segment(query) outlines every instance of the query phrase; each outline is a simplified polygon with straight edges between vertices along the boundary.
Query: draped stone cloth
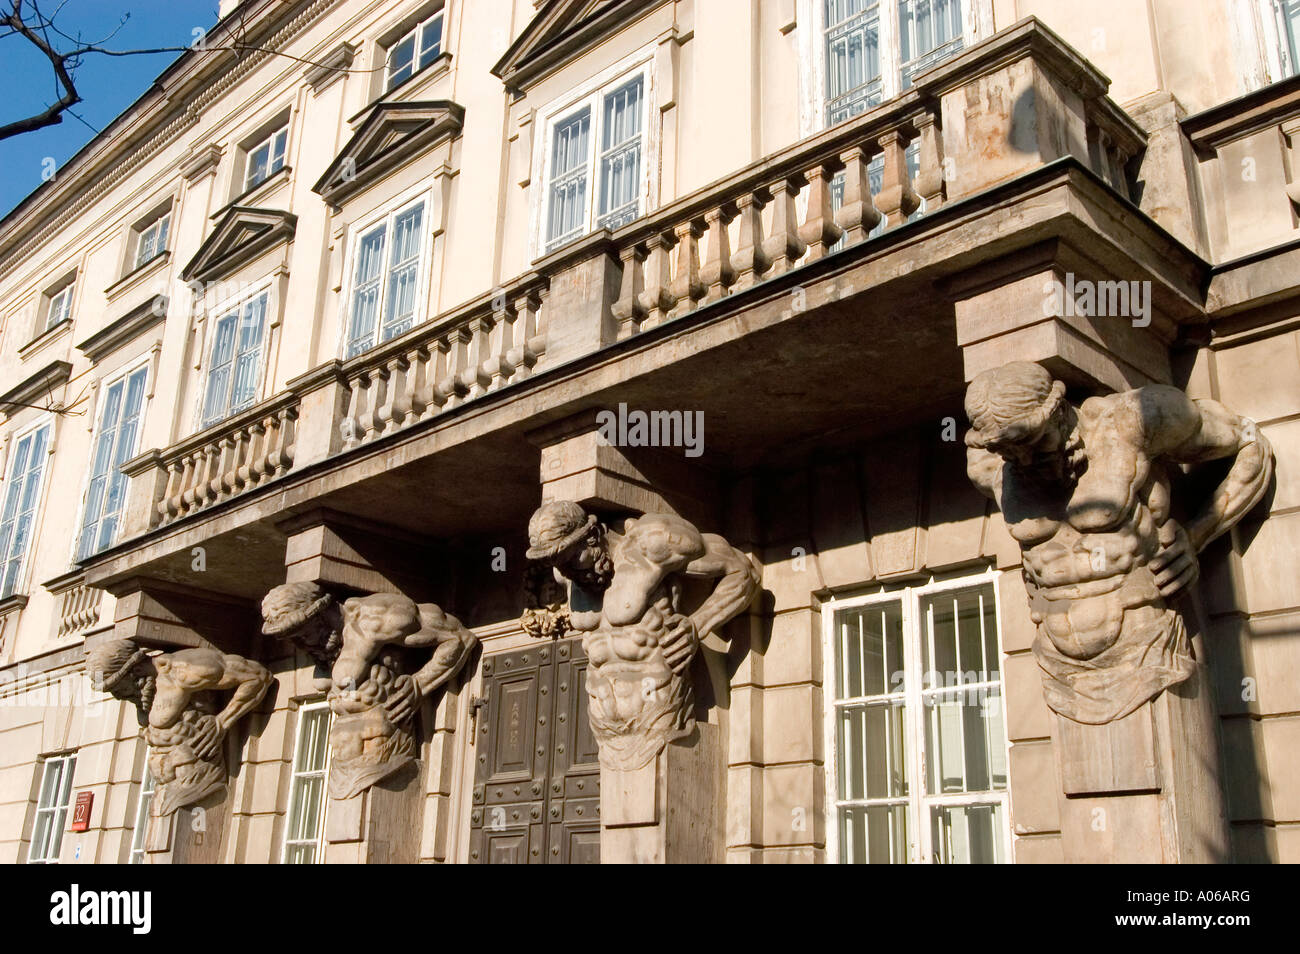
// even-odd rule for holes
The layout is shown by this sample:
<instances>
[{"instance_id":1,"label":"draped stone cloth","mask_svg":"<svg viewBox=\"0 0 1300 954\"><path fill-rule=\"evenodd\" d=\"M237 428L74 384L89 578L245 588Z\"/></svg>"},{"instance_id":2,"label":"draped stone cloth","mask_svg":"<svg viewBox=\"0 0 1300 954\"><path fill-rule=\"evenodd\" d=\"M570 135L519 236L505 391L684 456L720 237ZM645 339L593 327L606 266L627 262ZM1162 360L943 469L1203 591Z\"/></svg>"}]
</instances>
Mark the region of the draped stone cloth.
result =
<instances>
[{"instance_id":1,"label":"draped stone cloth","mask_svg":"<svg viewBox=\"0 0 1300 954\"><path fill-rule=\"evenodd\" d=\"M1050 709L1067 718L1083 724L1105 724L1130 714L1165 689L1187 680L1196 670L1185 625L1180 613L1166 608L1159 617L1143 625L1123 625L1115 642L1098 654L1086 659L1073 658L1059 652L1040 624L1032 649L1043 673L1044 696Z\"/></svg>"}]
</instances>

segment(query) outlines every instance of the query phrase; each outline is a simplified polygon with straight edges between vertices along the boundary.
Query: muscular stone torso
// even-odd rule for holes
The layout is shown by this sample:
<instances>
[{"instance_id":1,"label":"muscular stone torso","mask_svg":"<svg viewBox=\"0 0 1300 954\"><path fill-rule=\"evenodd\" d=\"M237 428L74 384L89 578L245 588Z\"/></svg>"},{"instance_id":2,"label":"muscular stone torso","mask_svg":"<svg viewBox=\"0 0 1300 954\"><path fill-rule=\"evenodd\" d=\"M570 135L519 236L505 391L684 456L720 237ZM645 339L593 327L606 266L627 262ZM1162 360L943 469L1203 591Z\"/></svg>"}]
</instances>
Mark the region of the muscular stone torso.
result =
<instances>
[{"instance_id":1,"label":"muscular stone torso","mask_svg":"<svg viewBox=\"0 0 1300 954\"><path fill-rule=\"evenodd\" d=\"M1160 549L1170 507L1169 485L1162 467L1145 459L1137 448L1119 443L1106 432L1106 416L1081 412L1079 425L1090 464L1074 485L1043 482L1009 467L1004 469L1000 500L1010 532L1021 545L1032 616L1061 654L1083 660L1104 651L1116 641L1127 618L1129 625L1158 617L1165 609L1148 564Z\"/></svg>"}]
</instances>

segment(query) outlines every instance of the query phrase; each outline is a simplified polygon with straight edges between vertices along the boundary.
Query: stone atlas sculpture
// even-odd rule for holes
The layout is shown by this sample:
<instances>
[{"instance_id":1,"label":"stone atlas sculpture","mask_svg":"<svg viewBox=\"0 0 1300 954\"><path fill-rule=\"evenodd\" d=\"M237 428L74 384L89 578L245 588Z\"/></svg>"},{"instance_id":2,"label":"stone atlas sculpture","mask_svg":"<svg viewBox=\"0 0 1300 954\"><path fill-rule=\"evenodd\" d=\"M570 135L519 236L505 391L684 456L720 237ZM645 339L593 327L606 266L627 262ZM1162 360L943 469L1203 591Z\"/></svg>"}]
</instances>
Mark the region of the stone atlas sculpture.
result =
<instances>
[{"instance_id":1,"label":"stone atlas sculpture","mask_svg":"<svg viewBox=\"0 0 1300 954\"><path fill-rule=\"evenodd\" d=\"M148 746L148 765L156 786L150 813L162 817L225 788L227 770L222 743L232 726L259 703L274 679L268 670L258 662L210 648L189 648L152 656L132 640L116 639L94 647L87 655L86 670L94 688L135 704ZM224 706L219 708L219 692L232 691Z\"/></svg>"},{"instance_id":2,"label":"stone atlas sculpture","mask_svg":"<svg viewBox=\"0 0 1300 954\"><path fill-rule=\"evenodd\" d=\"M475 635L435 604L418 604L403 595L380 593L350 598L341 603L317 584L303 582L283 584L270 591L263 601L264 634L288 639L308 653L317 663L320 688L327 689L327 700L333 714L330 730L329 795L337 800L353 797L412 762L418 752L412 722L422 700L460 671L477 643Z\"/></svg>"},{"instance_id":3,"label":"stone atlas sculpture","mask_svg":"<svg viewBox=\"0 0 1300 954\"><path fill-rule=\"evenodd\" d=\"M1049 708L1080 724L1105 724L1121 718L1193 674L1195 666L1184 621L1170 601L1196 581L1199 551L1242 518L1262 498L1273 473L1272 449L1253 423L1212 400L1193 400L1174 387L1155 385L1085 400L1077 408L1065 399L1065 385L1035 363L1015 362L979 374L969 386L964 404L972 426L966 437L969 477L999 504L1011 533L1023 550L1023 570L1037 635L1034 645ZM1180 522L1170 479L1180 468L1230 458L1225 476L1205 503Z\"/></svg>"},{"instance_id":4,"label":"stone atlas sculpture","mask_svg":"<svg viewBox=\"0 0 1300 954\"><path fill-rule=\"evenodd\" d=\"M553 580L568 588L567 615L546 578L531 577L534 587L522 625L535 635L559 636L568 628L581 634L589 663L587 678L590 724L599 746L599 759L605 767L631 771L649 764L669 741L689 735L694 727L691 685L687 671L702 638L744 610L759 590L759 575L749 559L719 536L701 532L690 523L672 514L651 514L627 519L621 533L612 531L574 502L560 501L545 504L530 518L528 558L553 569ZM717 581L717 585L692 615L681 612L682 586L685 578Z\"/></svg>"}]
</instances>

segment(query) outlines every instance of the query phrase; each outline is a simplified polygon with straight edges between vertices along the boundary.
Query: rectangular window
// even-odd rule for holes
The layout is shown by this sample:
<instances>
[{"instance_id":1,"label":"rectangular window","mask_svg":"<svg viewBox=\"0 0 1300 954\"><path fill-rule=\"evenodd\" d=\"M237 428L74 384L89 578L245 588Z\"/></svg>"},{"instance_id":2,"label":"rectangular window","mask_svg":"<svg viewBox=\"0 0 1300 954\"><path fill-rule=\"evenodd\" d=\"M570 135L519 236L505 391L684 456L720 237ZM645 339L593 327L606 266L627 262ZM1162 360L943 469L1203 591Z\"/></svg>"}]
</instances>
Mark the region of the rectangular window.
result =
<instances>
[{"instance_id":1,"label":"rectangular window","mask_svg":"<svg viewBox=\"0 0 1300 954\"><path fill-rule=\"evenodd\" d=\"M835 758L829 833L836 860L849 863L999 863L1007 860L1010 839L1006 732L1004 723L999 641L994 586L991 575L978 582L956 581L904 589L862 599L832 602L828 621L829 747Z\"/></svg>"},{"instance_id":2,"label":"rectangular window","mask_svg":"<svg viewBox=\"0 0 1300 954\"><path fill-rule=\"evenodd\" d=\"M965 6L971 0L820 0L822 17L826 123L833 125L857 115L912 86L914 76L960 51L964 47Z\"/></svg>"},{"instance_id":3,"label":"rectangular window","mask_svg":"<svg viewBox=\"0 0 1300 954\"><path fill-rule=\"evenodd\" d=\"M35 820L28 856L28 863L57 863L68 810L70 804L72 783L76 760L75 754L48 757L41 762L42 773Z\"/></svg>"},{"instance_id":4,"label":"rectangular window","mask_svg":"<svg viewBox=\"0 0 1300 954\"><path fill-rule=\"evenodd\" d=\"M13 448L4 490L3 508L0 512L0 600L9 597L17 591L38 505L51 434L51 424L45 423L18 438Z\"/></svg>"},{"instance_id":5,"label":"rectangular window","mask_svg":"<svg viewBox=\"0 0 1300 954\"><path fill-rule=\"evenodd\" d=\"M143 863L145 856L145 842L152 799L156 786L152 773L146 765L145 773L137 803L128 862L130 865Z\"/></svg>"},{"instance_id":6,"label":"rectangular window","mask_svg":"<svg viewBox=\"0 0 1300 954\"><path fill-rule=\"evenodd\" d=\"M547 253L596 228L619 229L642 214L645 179L645 147L647 84L645 71L603 88L552 122L547 157L547 183L544 246Z\"/></svg>"},{"instance_id":7,"label":"rectangular window","mask_svg":"<svg viewBox=\"0 0 1300 954\"><path fill-rule=\"evenodd\" d=\"M247 152L247 167L244 190L249 190L272 176L284 167L288 128L282 127Z\"/></svg>"},{"instance_id":8,"label":"rectangular window","mask_svg":"<svg viewBox=\"0 0 1300 954\"><path fill-rule=\"evenodd\" d=\"M431 64L442 53L443 14L442 10L423 21L389 47L386 66L385 91L390 90Z\"/></svg>"},{"instance_id":9,"label":"rectangular window","mask_svg":"<svg viewBox=\"0 0 1300 954\"><path fill-rule=\"evenodd\" d=\"M200 425L203 429L255 403L260 378L263 339L269 293L264 292L223 314L215 323Z\"/></svg>"},{"instance_id":10,"label":"rectangular window","mask_svg":"<svg viewBox=\"0 0 1300 954\"><path fill-rule=\"evenodd\" d=\"M41 331L48 331L71 318L74 284L70 283L48 297L45 327Z\"/></svg>"},{"instance_id":11,"label":"rectangular window","mask_svg":"<svg viewBox=\"0 0 1300 954\"><path fill-rule=\"evenodd\" d=\"M82 530L78 542L78 560L83 560L113 544L125 503L129 480L120 470L121 466L136 453L148 371L148 365L138 368L108 385L104 392L99 424L92 451L90 478L85 500Z\"/></svg>"},{"instance_id":12,"label":"rectangular window","mask_svg":"<svg viewBox=\"0 0 1300 954\"><path fill-rule=\"evenodd\" d=\"M392 213L379 223L361 232L354 253L353 282L345 351L346 358L351 358L407 331L415 325L420 308L419 288L426 243L425 201L421 199Z\"/></svg>"},{"instance_id":13,"label":"rectangular window","mask_svg":"<svg viewBox=\"0 0 1300 954\"><path fill-rule=\"evenodd\" d=\"M283 852L283 862L289 864L311 864L320 860L326 782L329 752L328 737L332 711L322 702L300 707Z\"/></svg>"},{"instance_id":14,"label":"rectangular window","mask_svg":"<svg viewBox=\"0 0 1300 954\"><path fill-rule=\"evenodd\" d=\"M169 211L138 232L135 262L135 269L140 267L167 251L167 242L170 220Z\"/></svg>"}]
</instances>

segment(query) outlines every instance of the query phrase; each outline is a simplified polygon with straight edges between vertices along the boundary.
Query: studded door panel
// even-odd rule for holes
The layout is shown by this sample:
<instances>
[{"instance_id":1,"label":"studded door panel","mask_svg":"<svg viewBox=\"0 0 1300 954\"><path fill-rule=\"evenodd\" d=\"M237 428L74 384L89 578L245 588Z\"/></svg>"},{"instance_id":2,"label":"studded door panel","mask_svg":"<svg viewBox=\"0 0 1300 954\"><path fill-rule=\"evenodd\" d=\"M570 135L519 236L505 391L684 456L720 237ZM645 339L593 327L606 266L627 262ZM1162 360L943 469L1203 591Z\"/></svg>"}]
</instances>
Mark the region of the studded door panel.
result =
<instances>
[{"instance_id":1,"label":"studded door panel","mask_svg":"<svg viewBox=\"0 0 1300 954\"><path fill-rule=\"evenodd\" d=\"M483 694L475 711L475 778L471 819L470 861L477 863L599 863L599 768L588 720L585 680L586 658L578 638L487 656L483 662Z\"/></svg>"}]
</instances>

